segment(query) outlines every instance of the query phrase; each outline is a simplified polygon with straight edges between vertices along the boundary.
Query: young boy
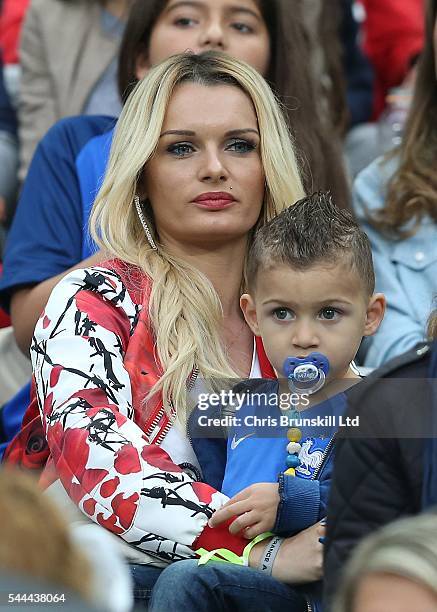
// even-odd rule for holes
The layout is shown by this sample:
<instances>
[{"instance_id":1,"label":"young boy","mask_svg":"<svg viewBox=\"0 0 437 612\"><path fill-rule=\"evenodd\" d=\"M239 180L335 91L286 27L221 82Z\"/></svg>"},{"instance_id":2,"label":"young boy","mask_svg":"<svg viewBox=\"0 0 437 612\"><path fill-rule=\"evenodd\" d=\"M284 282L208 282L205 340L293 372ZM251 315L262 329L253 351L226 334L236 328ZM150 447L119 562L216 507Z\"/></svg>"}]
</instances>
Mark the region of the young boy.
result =
<instances>
[{"instance_id":1,"label":"young boy","mask_svg":"<svg viewBox=\"0 0 437 612\"><path fill-rule=\"evenodd\" d=\"M386 302L382 294L374 294L374 272L369 241L348 212L337 209L328 193L316 193L288 208L258 231L248 258L247 274L248 292L241 297L240 304L246 320L255 335L261 337L267 357L275 370L279 380L251 380L239 385L238 390L247 392L245 404L234 412L235 419L228 432L225 466L221 489L232 499L210 519L210 525L215 526L233 517L230 532L243 530L248 539L269 530L282 535L296 533L325 518L332 468L332 453L338 428L347 403L347 388L361 380L352 363L363 336L374 335L383 317ZM330 365L323 386L313 394L291 395L284 367L287 357L303 361L314 354L322 354ZM217 442L194 439L193 444L201 463L204 479L215 486L220 486L217 480ZM293 421L284 425L279 418L288 412L280 409L290 407L290 397L294 402Z\"/></svg>"}]
</instances>

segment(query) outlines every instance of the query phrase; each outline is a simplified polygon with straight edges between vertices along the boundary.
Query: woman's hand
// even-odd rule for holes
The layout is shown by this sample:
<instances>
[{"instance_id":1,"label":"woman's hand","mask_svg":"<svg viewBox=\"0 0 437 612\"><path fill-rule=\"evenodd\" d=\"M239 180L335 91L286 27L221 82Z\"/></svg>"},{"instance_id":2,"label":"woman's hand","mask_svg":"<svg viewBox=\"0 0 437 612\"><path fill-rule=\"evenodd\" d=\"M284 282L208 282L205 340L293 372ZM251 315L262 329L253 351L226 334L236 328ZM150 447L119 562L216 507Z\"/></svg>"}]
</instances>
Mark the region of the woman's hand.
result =
<instances>
[{"instance_id":1,"label":"woman's hand","mask_svg":"<svg viewBox=\"0 0 437 612\"><path fill-rule=\"evenodd\" d=\"M251 539L262 533L272 530L275 524L278 506L280 499L278 489L278 483L257 483L246 488L229 500L223 507L216 511L209 521L210 527L215 527L227 520L233 517L237 517L231 524L229 528L229 533L236 534L243 530L244 537Z\"/></svg>"},{"instance_id":2,"label":"woman's hand","mask_svg":"<svg viewBox=\"0 0 437 612\"><path fill-rule=\"evenodd\" d=\"M290 584L297 584L310 582L320 580L323 574L323 546L318 539L325 536L325 526L319 522L314 525L304 530L295 536L287 538L282 542L273 565L272 575L282 582ZM264 540L253 547L249 557L249 566L257 568L264 550L269 540Z\"/></svg>"}]
</instances>

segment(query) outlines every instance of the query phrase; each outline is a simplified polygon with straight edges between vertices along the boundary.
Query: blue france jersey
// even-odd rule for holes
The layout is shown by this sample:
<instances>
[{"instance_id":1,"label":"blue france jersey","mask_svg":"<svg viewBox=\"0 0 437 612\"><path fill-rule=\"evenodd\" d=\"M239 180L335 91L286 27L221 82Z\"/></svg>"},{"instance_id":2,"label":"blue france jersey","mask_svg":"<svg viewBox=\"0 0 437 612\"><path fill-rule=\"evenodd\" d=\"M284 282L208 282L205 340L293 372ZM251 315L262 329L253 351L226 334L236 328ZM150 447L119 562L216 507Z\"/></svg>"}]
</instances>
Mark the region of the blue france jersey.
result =
<instances>
[{"instance_id":1,"label":"blue france jersey","mask_svg":"<svg viewBox=\"0 0 437 612\"><path fill-rule=\"evenodd\" d=\"M267 402L243 406L236 414L239 423L230 428L227 444L227 459L222 488L222 492L231 497L250 485L261 482L277 482L279 474L287 469L286 463L288 439L287 434L289 427L280 425L281 411L272 398L278 393L276 384ZM296 470L296 477L312 479L316 471L320 466L326 449L337 428L339 416L343 414L346 407L346 395L341 393L300 413L301 418L305 420L305 424L299 425L302 435L299 457L301 464ZM313 425L308 423L310 419L318 423Z\"/></svg>"}]
</instances>

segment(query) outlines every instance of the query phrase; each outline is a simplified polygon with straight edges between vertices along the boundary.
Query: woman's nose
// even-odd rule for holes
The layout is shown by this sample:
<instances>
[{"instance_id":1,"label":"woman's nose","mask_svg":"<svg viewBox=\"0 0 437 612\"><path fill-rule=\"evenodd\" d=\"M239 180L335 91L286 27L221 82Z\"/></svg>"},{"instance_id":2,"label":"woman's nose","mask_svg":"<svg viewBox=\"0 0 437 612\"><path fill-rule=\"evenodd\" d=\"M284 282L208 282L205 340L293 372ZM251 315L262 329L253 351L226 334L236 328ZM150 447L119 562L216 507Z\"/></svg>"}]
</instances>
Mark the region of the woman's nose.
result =
<instances>
[{"instance_id":1,"label":"woman's nose","mask_svg":"<svg viewBox=\"0 0 437 612\"><path fill-rule=\"evenodd\" d=\"M206 23L199 36L199 45L201 50L210 49L225 51L226 49L226 44L224 27L219 20L211 20Z\"/></svg>"},{"instance_id":2,"label":"woman's nose","mask_svg":"<svg viewBox=\"0 0 437 612\"><path fill-rule=\"evenodd\" d=\"M203 181L226 181L228 177L228 173L221 159L219 154L215 152L208 152L210 153L205 153L205 155L200 168L200 174L199 178Z\"/></svg>"}]
</instances>

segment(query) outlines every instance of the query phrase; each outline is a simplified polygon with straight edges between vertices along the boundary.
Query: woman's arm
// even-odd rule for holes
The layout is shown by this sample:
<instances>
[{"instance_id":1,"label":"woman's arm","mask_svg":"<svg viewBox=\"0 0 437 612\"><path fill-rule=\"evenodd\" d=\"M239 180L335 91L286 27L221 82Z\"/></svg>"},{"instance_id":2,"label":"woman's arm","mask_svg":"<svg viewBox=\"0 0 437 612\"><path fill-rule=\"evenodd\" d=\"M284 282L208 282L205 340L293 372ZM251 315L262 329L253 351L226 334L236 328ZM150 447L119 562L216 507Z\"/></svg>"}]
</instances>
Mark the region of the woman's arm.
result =
<instances>
[{"instance_id":1,"label":"woman's arm","mask_svg":"<svg viewBox=\"0 0 437 612\"><path fill-rule=\"evenodd\" d=\"M17 344L22 352L26 355L28 355L32 337L39 315L42 312L53 289L62 279L65 276L74 270L90 266L97 265L105 259L104 255L99 250L98 252L62 273L52 277L34 286L20 289L13 293L10 304L10 309L11 319Z\"/></svg>"},{"instance_id":2,"label":"woman's arm","mask_svg":"<svg viewBox=\"0 0 437 612\"><path fill-rule=\"evenodd\" d=\"M130 373L125 366L125 358L131 342L142 342L136 335L145 324L144 320L137 324L140 309L133 301L116 273L102 268L75 271L64 278L54 290L36 328L31 353L40 408L51 455L62 483L71 498L85 514L139 549L166 561L195 556L193 549L228 548L240 555L247 542L243 537L230 535L226 525L214 530L207 526L208 518L228 499L207 484L194 481L173 462L167 453L148 441L145 434L136 422L145 409L137 390L144 366L140 359L133 364Z\"/></svg>"}]
</instances>

